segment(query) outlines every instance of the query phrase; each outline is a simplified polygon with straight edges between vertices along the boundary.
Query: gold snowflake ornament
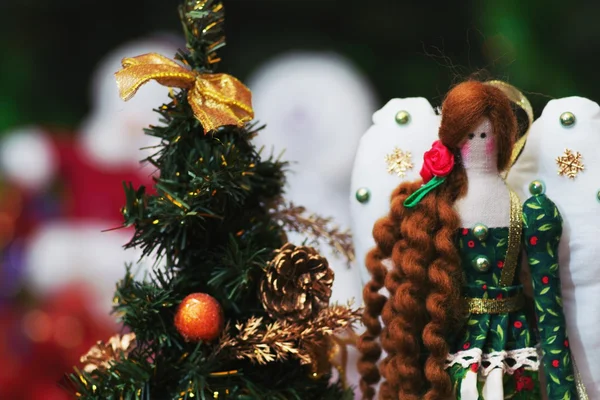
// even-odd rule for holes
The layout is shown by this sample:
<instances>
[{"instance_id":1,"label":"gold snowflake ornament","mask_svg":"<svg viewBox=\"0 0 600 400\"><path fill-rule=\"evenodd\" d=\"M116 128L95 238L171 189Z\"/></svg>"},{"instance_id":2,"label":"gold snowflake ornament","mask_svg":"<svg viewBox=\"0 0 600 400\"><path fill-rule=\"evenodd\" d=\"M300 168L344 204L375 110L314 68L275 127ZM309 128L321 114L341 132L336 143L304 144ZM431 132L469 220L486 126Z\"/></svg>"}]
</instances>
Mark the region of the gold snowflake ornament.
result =
<instances>
[{"instance_id":1,"label":"gold snowflake ornament","mask_svg":"<svg viewBox=\"0 0 600 400\"><path fill-rule=\"evenodd\" d=\"M563 176L563 175L567 176L572 179L576 177L579 172L584 170L584 166L582 163L582 155L578 152L574 152L569 149L566 149L564 155L556 158L556 162L559 168L558 171L558 175Z\"/></svg>"},{"instance_id":2,"label":"gold snowflake ornament","mask_svg":"<svg viewBox=\"0 0 600 400\"><path fill-rule=\"evenodd\" d=\"M399 147L394 147L392 153L386 155L385 158L388 167L387 168L388 173L395 174L399 177L405 177L407 171L412 169L413 165L411 161L411 153L402 151Z\"/></svg>"}]
</instances>

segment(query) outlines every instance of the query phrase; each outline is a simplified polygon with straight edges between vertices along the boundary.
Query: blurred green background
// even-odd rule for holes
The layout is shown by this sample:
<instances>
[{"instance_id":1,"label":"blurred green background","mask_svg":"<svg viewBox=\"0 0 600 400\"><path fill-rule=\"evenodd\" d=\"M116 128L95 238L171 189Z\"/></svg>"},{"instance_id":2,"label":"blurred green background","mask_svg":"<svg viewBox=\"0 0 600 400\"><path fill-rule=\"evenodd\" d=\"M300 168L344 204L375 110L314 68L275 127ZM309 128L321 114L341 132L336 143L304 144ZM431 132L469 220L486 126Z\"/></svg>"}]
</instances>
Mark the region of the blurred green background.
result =
<instances>
[{"instance_id":1,"label":"blurred green background","mask_svg":"<svg viewBox=\"0 0 600 400\"><path fill-rule=\"evenodd\" d=\"M481 68L487 69L491 77L508 80L528 93L537 116L549 98L577 95L595 99L600 98L600 84L596 78L596 52L600 45L600 1L572 2L544 0L453 1L351 0L224 0L227 14L226 22L228 42L221 69L243 79L270 57L288 49L335 50L352 60L374 85L381 105L392 97L425 96L435 105L451 83ZM0 5L0 131L28 123L64 126L75 126L89 109L89 80L95 65L107 52L126 41L157 32L180 34L176 9L178 0L1 0Z\"/></svg>"}]
</instances>

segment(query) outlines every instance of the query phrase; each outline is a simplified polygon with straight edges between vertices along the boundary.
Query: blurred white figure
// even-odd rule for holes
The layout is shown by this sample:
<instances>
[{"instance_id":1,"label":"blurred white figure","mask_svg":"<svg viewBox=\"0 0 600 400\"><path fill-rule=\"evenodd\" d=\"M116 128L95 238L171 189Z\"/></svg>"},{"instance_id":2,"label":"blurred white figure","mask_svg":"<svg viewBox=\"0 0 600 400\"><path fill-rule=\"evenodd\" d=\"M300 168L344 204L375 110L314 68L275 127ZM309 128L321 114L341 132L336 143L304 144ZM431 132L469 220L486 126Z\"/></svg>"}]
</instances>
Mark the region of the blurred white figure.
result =
<instances>
[{"instance_id":1,"label":"blurred white figure","mask_svg":"<svg viewBox=\"0 0 600 400\"><path fill-rule=\"evenodd\" d=\"M45 188L50 182L58 167L58 162L56 154L52 149L53 143L42 128L35 126L24 126L16 129L8 133L1 143L0 152L0 166L2 169L2 175L11 180L18 183L23 189L34 191Z\"/></svg>"},{"instance_id":2,"label":"blurred white figure","mask_svg":"<svg viewBox=\"0 0 600 400\"><path fill-rule=\"evenodd\" d=\"M24 258L25 282L43 294L54 290L70 281L90 282L97 290L99 310L105 312L110 309L116 281L124 277L124 263L136 263L141 255L137 250L123 250L122 246L131 239L132 230L101 231L121 225L118 209L125 204L121 180L135 180L149 184L153 168L140 165L139 161L153 153L155 149L139 150L157 145L160 141L143 133L143 128L158 123L159 115L152 110L169 101L167 88L151 81L140 89L141 94L126 103L120 99L113 73L121 68L122 58L153 52L172 57L181 46L170 37L154 37L130 42L111 52L99 64L93 76L91 91L91 113L83 121L72 144L58 144L43 128L30 127L13 132L0 144L0 165L5 176L29 192L42 192L57 179L63 179L71 193L72 211L64 217L43 224L28 238ZM145 270L154 260L145 260L139 269Z\"/></svg>"},{"instance_id":3,"label":"blurred white figure","mask_svg":"<svg viewBox=\"0 0 600 400\"><path fill-rule=\"evenodd\" d=\"M522 199L529 197L529 184L536 179L544 183L547 196L556 203L563 218L563 231L559 253L563 303L569 338L569 345L590 399L600 398L600 319L598 308L600 301L600 273L595 269L599 266L600 248L597 241L600 236L600 174L600 108L597 103L581 97L569 97L548 102L540 118L533 123L527 142L522 154L508 176L508 182L518 193ZM566 149L581 153L581 162L585 169L577 172L574 178L558 174L557 158L566 156ZM566 113L572 113L575 122L571 125L561 124L561 116L569 122L574 120Z\"/></svg>"},{"instance_id":4,"label":"blurred white figure","mask_svg":"<svg viewBox=\"0 0 600 400\"><path fill-rule=\"evenodd\" d=\"M375 108L374 92L366 79L342 56L332 53L295 52L279 56L264 65L247 81L253 93L253 104L257 118L268 126L255 138L256 145L264 146L263 155L268 156L272 151L276 157L285 150L283 158L291 162L290 171L287 176L286 199L322 216L330 217L343 229L349 228L350 218L348 199L350 191L350 175L357 144L360 136L369 125L370 117ZM362 287L356 267L348 268L346 260L334 254L324 243L320 243L319 250L328 260L336 275L333 287L332 302L346 303L350 298L359 306L362 302ZM357 355L355 349L350 349L347 377L350 385L358 386L358 374L356 370ZM287 236L292 243L301 244L305 236L291 233Z\"/></svg>"},{"instance_id":5,"label":"blurred white figure","mask_svg":"<svg viewBox=\"0 0 600 400\"><path fill-rule=\"evenodd\" d=\"M373 124L360 139L352 174L350 200L351 204L352 230L357 259L363 285L371 279L365 265L365 259L367 252L376 246L372 234L373 226L378 219L389 213L391 192L402 182L420 179L419 173L423 162L423 155L437 138L441 117L437 115L428 100L424 98L391 99L382 109L373 114Z\"/></svg>"}]
</instances>

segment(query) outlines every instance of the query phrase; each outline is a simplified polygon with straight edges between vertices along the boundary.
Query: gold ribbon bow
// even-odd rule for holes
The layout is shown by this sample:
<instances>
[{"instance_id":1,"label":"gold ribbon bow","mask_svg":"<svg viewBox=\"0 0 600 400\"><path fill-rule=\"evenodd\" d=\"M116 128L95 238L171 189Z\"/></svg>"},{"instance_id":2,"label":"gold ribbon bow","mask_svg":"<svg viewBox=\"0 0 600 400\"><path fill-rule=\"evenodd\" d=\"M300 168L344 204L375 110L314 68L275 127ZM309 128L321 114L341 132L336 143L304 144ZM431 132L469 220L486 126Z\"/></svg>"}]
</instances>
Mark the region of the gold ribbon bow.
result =
<instances>
[{"instance_id":1,"label":"gold ribbon bow","mask_svg":"<svg viewBox=\"0 0 600 400\"><path fill-rule=\"evenodd\" d=\"M251 93L249 89L233 76L225 74L201 74L188 69L161 55L154 53L149 53L135 57L122 59L123 68L115 74L121 98L126 101L132 98L140 87L150 80L154 80L164 86L188 89L188 101L196 118L201 122L205 133L224 125L235 125L240 126L253 119L254 113L251 104Z\"/></svg>"}]
</instances>

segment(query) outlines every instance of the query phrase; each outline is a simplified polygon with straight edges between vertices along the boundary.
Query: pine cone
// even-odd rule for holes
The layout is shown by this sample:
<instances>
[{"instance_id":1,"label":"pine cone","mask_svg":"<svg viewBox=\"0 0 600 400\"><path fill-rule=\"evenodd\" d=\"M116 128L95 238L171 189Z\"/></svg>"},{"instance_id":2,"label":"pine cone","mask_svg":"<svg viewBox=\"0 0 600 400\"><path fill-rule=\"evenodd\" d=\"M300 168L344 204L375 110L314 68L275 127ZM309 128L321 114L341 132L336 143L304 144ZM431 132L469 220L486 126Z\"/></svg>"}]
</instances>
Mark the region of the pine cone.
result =
<instances>
[{"instance_id":1,"label":"pine cone","mask_svg":"<svg viewBox=\"0 0 600 400\"><path fill-rule=\"evenodd\" d=\"M327 260L314 249L306 246L298 246L288 243L278 250L269 265L260 286L262 304L272 318L279 319L286 319L292 321L302 321L314 316L323 308L328 306L334 276L334 272L329 268Z\"/></svg>"}]
</instances>

